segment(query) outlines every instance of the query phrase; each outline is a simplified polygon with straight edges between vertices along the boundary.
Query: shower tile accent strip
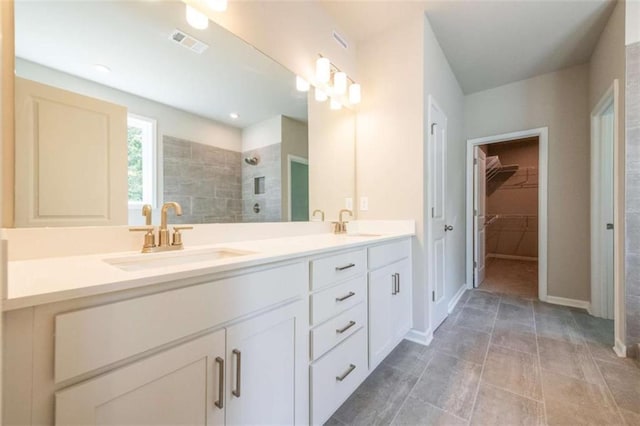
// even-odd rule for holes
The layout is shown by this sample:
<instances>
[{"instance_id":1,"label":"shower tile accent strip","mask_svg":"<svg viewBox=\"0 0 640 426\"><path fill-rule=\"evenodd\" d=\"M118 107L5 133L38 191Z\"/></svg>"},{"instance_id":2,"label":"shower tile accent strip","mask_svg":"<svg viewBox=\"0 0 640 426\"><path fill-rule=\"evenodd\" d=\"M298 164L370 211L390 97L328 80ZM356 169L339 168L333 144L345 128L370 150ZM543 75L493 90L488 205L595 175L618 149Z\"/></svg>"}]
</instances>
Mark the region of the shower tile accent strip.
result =
<instances>
[{"instance_id":1,"label":"shower tile accent strip","mask_svg":"<svg viewBox=\"0 0 640 426\"><path fill-rule=\"evenodd\" d=\"M183 216L172 218L172 223L218 223L241 222L242 214L241 153L190 141L168 136L163 136L163 195L165 201L177 201L183 208Z\"/></svg>"},{"instance_id":2,"label":"shower tile accent strip","mask_svg":"<svg viewBox=\"0 0 640 426\"><path fill-rule=\"evenodd\" d=\"M626 255L625 264L626 286L626 344L631 355L638 356L637 352L640 341L640 42L626 46L626 154L626 212L625 235Z\"/></svg>"}]
</instances>

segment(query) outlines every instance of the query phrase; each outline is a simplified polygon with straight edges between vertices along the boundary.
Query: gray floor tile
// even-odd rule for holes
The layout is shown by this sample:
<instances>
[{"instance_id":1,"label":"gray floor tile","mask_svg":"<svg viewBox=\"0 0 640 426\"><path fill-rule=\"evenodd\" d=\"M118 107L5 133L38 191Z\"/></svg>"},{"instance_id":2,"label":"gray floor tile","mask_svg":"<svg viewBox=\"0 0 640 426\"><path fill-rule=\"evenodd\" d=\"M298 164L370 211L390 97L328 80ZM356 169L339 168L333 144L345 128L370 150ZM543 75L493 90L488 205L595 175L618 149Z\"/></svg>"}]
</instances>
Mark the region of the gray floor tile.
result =
<instances>
[{"instance_id":1,"label":"gray floor tile","mask_svg":"<svg viewBox=\"0 0 640 426\"><path fill-rule=\"evenodd\" d=\"M468 419L471 413L481 372L481 366L467 361L440 353L436 353L422 376L411 393L412 397L431 404L464 419Z\"/></svg>"},{"instance_id":2,"label":"gray floor tile","mask_svg":"<svg viewBox=\"0 0 640 426\"><path fill-rule=\"evenodd\" d=\"M609 425L611 426L624 424L618 413L613 409L596 406L567 403L566 401L548 400L545 402L546 410L547 424L551 426L598 426Z\"/></svg>"},{"instance_id":3,"label":"gray floor tile","mask_svg":"<svg viewBox=\"0 0 640 426\"><path fill-rule=\"evenodd\" d=\"M485 425L489 426L500 425L544 425L544 408L542 403L529 399L483 383L480 388L475 405L471 421L471 425Z\"/></svg>"},{"instance_id":4,"label":"gray floor tile","mask_svg":"<svg viewBox=\"0 0 640 426\"><path fill-rule=\"evenodd\" d=\"M433 353L433 349L407 340L403 340L383 361L384 364L397 369L417 379L422 373L427 364L431 358Z\"/></svg>"},{"instance_id":5,"label":"gray floor tile","mask_svg":"<svg viewBox=\"0 0 640 426\"><path fill-rule=\"evenodd\" d=\"M623 409L620 409L620 412L627 426L640 426L640 414L627 410Z\"/></svg>"},{"instance_id":6,"label":"gray floor tile","mask_svg":"<svg viewBox=\"0 0 640 426\"><path fill-rule=\"evenodd\" d=\"M537 357L534 355L516 351L498 346L490 345L486 362L484 366L482 381L525 397L537 400L542 400L542 393L540 377L537 364Z\"/></svg>"},{"instance_id":7,"label":"gray floor tile","mask_svg":"<svg viewBox=\"0 0 640 426\"><path fill-rule=\"evenodd\" d=\"M392 424L393 425L418 425L457 426L467 425L467 421L459 418L413 396L409 396L400 410Z\"/></svg>"},{"instance_id":8,"label":"gray floor tile","mask_svg":"<svg viewBox=\"0 0 640 426\"><path fill-rule=\"evenodd\" d=\"M597 362L606 382L609 387L618 406L624 409L640 414L640 369L633 367L620 365L598 360Z\"/></svg>"},{"instance_id":9,"label":"gray floor tile","mask_svg":"<svg viewBox=\"0 0 640 426\"><path fill-rule=\"evenodd\" d=\"M565 307L561 306L538 301L534 301L533 306L536 317L541 316L548 316L558 318L574 319L570 310Z\"/></svg>"},{"instance_id":10,"label":"gray floor tile","mask_svg":"<svg viewBox=\"0 0 640 426\"><path fill-rule=\"evenodd\" d=\"M574 343L583 343L582 335L571 315L567 318L552 316L540 315L542 316L537 316L535 321L536 333L540 336L558 340L565 340Z\"/></svg>"},{"instance_id":11,"label":"gray floor tile","mask_svg":"<svg viewBox=\"0 0 640 426\"><path fill-rule=\"evenodd\" d=\"M590 383L553 372L545 370L543 365L542 375L542 379L545 397L545 401L547 405L552 402L582 406L588 406L607 411L615 410L615 404L613 398L610 394L605 386Z\"/></svg>"},{"instance_id":12,"label":"gray floor tile","mask_svg":"<svg viewBox=\"0 0 640 426\"><path fill-rule=\"evenodd\" d=\"M604 384L602 377L586 346L581 344L575 344L570 342L540 337L538 339L540 361L541 365L547 370L555 372L596 384Z\"/></svg>"},{"instance_id":13,"label":"gray floor tile","mask_svg":"<svg viewBox=\"0 0 640 426\"><path fill-rule=\"evenodd\" d=\"M495 312L465 306L461 311L456 320L455 325L464 327L489 333L492 331L495 320Z\"/></svg>"},{"instance_id":14,"label":"gray floor tile","mask_svg":"<svg viewBox=\"0 0 640 426\"><path fill-rule=\"evenodd\" d=\"M497 345L505 347L510 349L533 354L537 354L537 348L536 335L530 332L524 332L501 328L496 328L492 334L491 343Z\"/></svg>"},{"instance_id":15,"label":"gray floor tile","mask_svg":"<svg viewBox=\"0 0 640 426\"><path fill-rule=\"evenodd\" d=\"M515 322L527 324L533 324L534 316L532 307L517 306L510 304L501 303L499 308L498 315L498 319L507 321L511 322Z\"/></svg>"},{"instance_id":16,"label":"gray floor tile","mask_svg":"<svg viewBox=\"0 0 640 426\"><path fill-rule=\"evenodd\" d=\"M490 337L489 334L461 327L455 327L450 330L444 330L434 337L432 344L435 351L448 354L459 358L481 364L483 363Z\"/></svg>"},{"instance_id":17,"label":"gray floor tile","mask_svg":"<svg viewBox=\"0 0 640 426\"><path fill-rule=\"evenodd\" d=\"M500 300L500 296L487 292L480 291L476 290L471 294L466 302L465 307L473 307L473 308L496 312L498 308Z\"/></svg>"},{"instance_id":18,"label":"gray floor tile","mask_svg":"<svg viewBox=\"0 0 640 426\"><path fill-rule=\"evenodd\" d=\"M502 329L515 331L522 332L535 333L535 324L531 323L527 324L520 322L515 322L501 319L497 317L494 327L494 331Z\"/></svg>"},{"instance_id":19,"label":"gray floor tile","mask_svg":"<svg viewBox=\"0 0 640 426\"><path fill-rule=\"evenodd\" d=\"M533 305L532 300L512 295L505 295L501 295L501 299L500 304L507 304L520 307L533 309Z\"/></svg>"},{"instance_id":20,"label":"gray floor tile","mask_svg":"<svg viewBox=\"0 0 640 426\"><path fill-rule=\"evenodd\" d=\"M326 426L345 426L344 423L343 423L334 417L333 416L323 425Z\"/></svg>"},{"instance_id":21,"label":"gray floor tile","mask_svg":"<svg viewBox=\"0 0 640 426\"><path fill-rule=\"evenodd\" d=\"M438 327L435 331L434 333L434 337L436 337L440 332L452 329L458 317L460 311L457 312L459 313L453 314L453 313L448 316Z\"/></svg>"},{"instance_id":22,"label":"gray floor tile","mask_svg":"<svg viewBox=\"0 0 640 426\"><path fill-rule=\"evenodd\" d=\"M400 408L404 400L417 381L417 378L409 376L397 369L381 363L370 375L365 381L342 405L333 415L338 420L349 425L368 425L389 424Z\"/></svg>"}]
</instances>

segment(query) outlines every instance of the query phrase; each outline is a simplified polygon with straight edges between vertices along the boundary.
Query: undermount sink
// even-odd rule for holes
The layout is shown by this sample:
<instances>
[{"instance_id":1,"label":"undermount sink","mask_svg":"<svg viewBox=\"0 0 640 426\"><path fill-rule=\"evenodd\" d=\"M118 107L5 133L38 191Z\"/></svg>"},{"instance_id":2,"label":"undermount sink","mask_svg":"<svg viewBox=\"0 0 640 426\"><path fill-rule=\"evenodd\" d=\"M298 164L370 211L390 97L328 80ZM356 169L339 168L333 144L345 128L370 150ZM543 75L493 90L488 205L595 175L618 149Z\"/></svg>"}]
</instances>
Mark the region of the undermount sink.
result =
<instances>
[{"instance_id":1,"label":"undermount sink","mask_svg":"<svg viewBox=\"0 0 640 426\"><path fill-rule=\"evenodd\" d=\"M106 263L125 271L137 271L170 266L175 266L199 262L212 261L254 254L254 252L237 250L226 248L211 248L213 249L191 250L175 252L140 254L126 257L107 259L102 259Z\"/></svg>"}]
</instances>

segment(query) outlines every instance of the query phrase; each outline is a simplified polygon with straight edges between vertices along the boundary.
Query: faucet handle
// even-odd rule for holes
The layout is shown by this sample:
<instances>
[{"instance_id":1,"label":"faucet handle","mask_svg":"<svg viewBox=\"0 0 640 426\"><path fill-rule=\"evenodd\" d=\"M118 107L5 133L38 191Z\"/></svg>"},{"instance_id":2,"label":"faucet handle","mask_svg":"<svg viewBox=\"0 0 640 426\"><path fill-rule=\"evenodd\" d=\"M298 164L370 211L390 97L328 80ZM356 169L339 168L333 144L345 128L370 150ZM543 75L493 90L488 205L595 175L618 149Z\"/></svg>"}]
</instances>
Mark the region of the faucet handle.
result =
<instances>
[{"instance_id":1,"label":"faucet handle","mask_svg":"<svg viewBox=\"0 0 640 426\"><path fill-rule=\"evenodd\" d=\"M193 226L174 226L173 229L174 229L172 246L182 246L182 235L180 231L185 230L189 230L193 229Z\"/></svg>"},{"instance_id":2,"label":"faucet handle","mask_svg":"<svg viewBox=\"0 0 640 426\"><path fill-rule=\"evenodd\" d=\"M155 227L153 226L146 226L144 227L135 227L129 228L129 232L146 232L144 239L143 252L146 249L155 248L155 237L154 233Z\"/></svg>"}]
</instances>

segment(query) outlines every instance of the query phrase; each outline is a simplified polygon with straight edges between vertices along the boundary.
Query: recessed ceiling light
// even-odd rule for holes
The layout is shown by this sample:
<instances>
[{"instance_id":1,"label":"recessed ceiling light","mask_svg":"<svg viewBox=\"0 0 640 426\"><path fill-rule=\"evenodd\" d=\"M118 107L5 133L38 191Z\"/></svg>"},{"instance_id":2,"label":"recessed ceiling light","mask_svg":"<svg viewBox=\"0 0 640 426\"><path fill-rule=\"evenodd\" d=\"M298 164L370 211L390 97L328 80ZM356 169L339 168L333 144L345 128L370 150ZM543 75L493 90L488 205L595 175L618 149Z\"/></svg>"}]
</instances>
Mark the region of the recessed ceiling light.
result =
<instances>
[{"instance_id":1,"label":"recessed ceiling light","mask_svg":"<svg viewBox=\"0 0 640 426\"><path fill-rule=\"evenodd\" d=\"M239 114L234 112L232 112L231 114L230 112L230 117L233 119L237 119L239 118Z\"/></svg>"},{"instance_id":2,"label":"recessed ceiling light","mask_svg":"<svg viewBox=\"0 0 640 426\"><path fill-rule=\"evenodd\" d=\"M111 68L105 65L101 64L94 64L94 69L99 72L104 73L109 73L111 72Z\"/></svg>"}]
</instances>

